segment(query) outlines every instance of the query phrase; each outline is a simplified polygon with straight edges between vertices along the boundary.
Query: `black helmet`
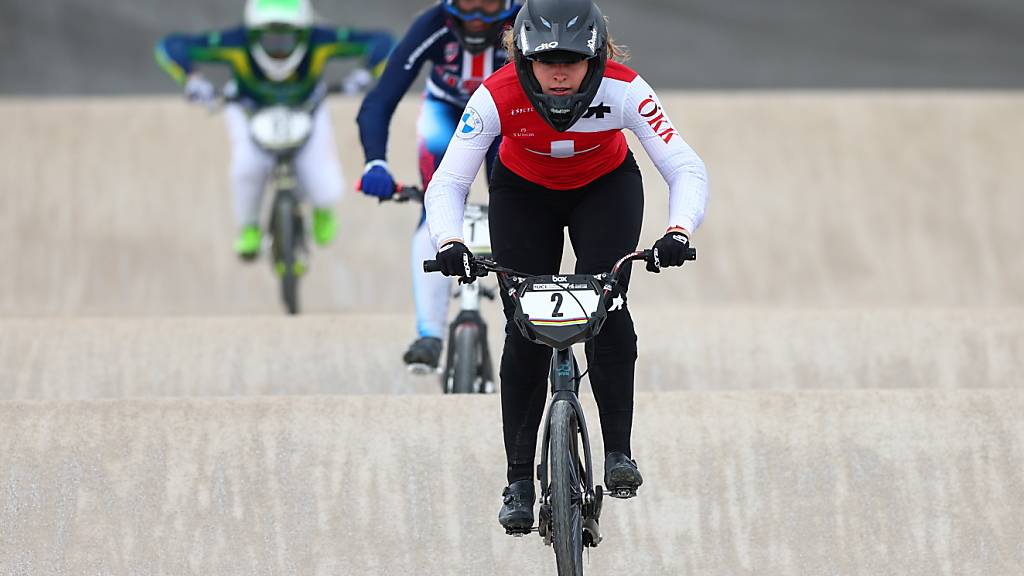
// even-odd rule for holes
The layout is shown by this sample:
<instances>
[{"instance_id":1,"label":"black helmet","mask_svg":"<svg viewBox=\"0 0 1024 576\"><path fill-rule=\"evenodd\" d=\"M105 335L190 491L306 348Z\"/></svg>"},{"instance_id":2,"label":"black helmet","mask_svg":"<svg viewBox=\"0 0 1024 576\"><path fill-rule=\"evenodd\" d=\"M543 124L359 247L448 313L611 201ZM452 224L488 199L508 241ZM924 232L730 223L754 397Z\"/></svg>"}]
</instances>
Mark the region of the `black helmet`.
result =
<instances>
[{"instance_id":1,"label":"black helmet","mask_svg":"<svg viewBox=\"0 0 1024 576\"><path fill-rule=\"evenodd\" d=\"M603 78L607 60L606 44L608 35L606 22L600 10L592 0L528 0L514 22L515 45L514 59L520 83L535 109L547 123L560 132L564 132L583 116L595 97ZM588 60L589 68L577 93L569 96L545 95L532 70L531 60L546 62L567 62Z\"/></svg>"},{"instance_id":2,"label":"black helmet","mask_svg":"<svg viewBox=\"0 0 1024 576\"><path fill-rule=\"evenodd\" d=\"M507 25L505 22L513 16L519 6L512 0L502 0L500 8L496 12L488 13L481 10L467 12L459 8L458 0L441 0L448 18L449 26L463 48L472 53L481 53L489 47L498 45L502 34ZM481 32L471 32L465 29L465 22L471 20L479 20L488 26Z\"/></svg>"}]
</instances>

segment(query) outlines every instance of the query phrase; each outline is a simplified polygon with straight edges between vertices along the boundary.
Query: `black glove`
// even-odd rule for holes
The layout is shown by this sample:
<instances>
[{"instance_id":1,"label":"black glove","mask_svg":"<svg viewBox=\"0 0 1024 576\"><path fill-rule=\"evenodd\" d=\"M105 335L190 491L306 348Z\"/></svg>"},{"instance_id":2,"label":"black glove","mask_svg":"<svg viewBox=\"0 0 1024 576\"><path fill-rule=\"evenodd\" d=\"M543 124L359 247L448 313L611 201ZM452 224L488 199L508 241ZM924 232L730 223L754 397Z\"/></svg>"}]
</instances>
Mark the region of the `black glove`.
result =
<instances>
[{"instance_id":1,"label":"black glove","mask_svg":"<svg viewBox=\"0 0 1024 576\"><path fill-rule=\"evenodd\" d=\"M677 231L670 231L655 243L653 247L653 260L647 263L647 270L655 273L659 273L662 267L682 266L688 258L689 248L689 242L688 237L685 233Z\"/></svg>"},{"instance_id":2,"label":"black glove","mask_svg":"<svg viewBox=\"0 0 1024 576\"><path fill-rule=\"evenodd\" d=\"M446 276L459 276L469 281L473 280L472 268L473 254L461 241L449 241L440 248L435 257L442 273Z\"/></svg>"}]
</instances>

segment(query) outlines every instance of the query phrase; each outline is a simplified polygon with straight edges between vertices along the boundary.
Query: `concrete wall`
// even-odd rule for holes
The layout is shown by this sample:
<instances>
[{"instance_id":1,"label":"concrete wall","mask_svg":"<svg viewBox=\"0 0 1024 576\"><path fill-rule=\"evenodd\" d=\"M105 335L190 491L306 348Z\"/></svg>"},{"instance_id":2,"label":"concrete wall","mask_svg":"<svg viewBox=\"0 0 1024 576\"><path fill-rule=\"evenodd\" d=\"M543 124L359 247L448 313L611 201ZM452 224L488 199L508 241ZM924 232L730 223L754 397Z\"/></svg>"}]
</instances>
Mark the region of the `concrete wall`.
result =
<instances>
[{"instance_id":1,"label":"concrete wall","mask_svg":"<svg viewBox=\"0 0 1024 576\"><path fill-rule=\"evenodd\" d=\"M633 50L633 64L658 87L695 88L890 87L1023 87L1019 66L1024 49L1024 4L1014 0L916 0L911 2L824 0L605 0L599 4L612 19L613 33ZM0 94L114 94L173 91L173 84L158 70L151 57L153 43L162 35L175 30L201 30L232 25L240 20L242 0L123 0L111 1L89 0L6 0L0 8ZM414 13L432 3L428 0L390 0L367 6L351 0L332 2L322 0L316 3L325 20L357 26L386 28L401 35Z\"/></svg>"}]
</instances>

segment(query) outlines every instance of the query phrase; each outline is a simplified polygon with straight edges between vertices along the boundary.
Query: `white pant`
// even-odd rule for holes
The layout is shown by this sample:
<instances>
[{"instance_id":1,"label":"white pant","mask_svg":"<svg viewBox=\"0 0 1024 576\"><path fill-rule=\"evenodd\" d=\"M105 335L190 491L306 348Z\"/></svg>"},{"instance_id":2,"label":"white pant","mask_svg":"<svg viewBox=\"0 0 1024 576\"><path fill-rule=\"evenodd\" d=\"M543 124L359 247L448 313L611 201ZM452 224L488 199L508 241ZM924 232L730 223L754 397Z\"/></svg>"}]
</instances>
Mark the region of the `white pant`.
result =
<instances>
[{"instance_id":1,"label":"white pant","mask_svg":"<svg viewBox=\"0 0 1024 576\"><path fill-rule=\"evenodd\" d=\"M452 281L439 273L425 273L423 269L423 261L433 259L437 255L425 221L420 223L412 239L412 272L418 337L437 337L443 339L447 339L447 319L449 304L452 298Z\"/></svg>"},{"instance_id":2,"label":"white pant","mask_svg":"<svg viewBox=\"0 0 1024 576\"><path fill-rule=\"evenodd\" d=\"M238 226L258 225L263 193L274 164L273 156L259 148L250 138L248 120L242 105L232 104L225 107L224 113L232 149L231 172L231 186L234 197L234 209ZM332 130L330 115L326 106L320 106L314 114L311 137L295 157L295 171L304 197L316 208L331 208L341 197L345 187Z\"/></svg>"}]
</instances>

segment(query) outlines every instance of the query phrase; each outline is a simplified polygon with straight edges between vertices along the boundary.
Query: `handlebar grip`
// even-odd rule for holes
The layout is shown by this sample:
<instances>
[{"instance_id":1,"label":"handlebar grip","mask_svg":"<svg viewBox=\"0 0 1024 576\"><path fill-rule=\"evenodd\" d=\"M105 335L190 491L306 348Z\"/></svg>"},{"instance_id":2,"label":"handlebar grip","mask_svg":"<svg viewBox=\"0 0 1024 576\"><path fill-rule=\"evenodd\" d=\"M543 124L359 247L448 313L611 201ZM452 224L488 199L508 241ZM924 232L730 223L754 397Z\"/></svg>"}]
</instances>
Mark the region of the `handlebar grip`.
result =
<instances>
[{"instance_id":1,"label":"handlebar grip","mask_svg":"<svg viewBox=\"0 0 1024 576\"><path fill-rule=\"evenodd\" d=\"M423 268L424 272L429 273L440 272L441 270L439 263L435 260L427 260L423 262Z\"/></svg>"},{"instance_id":2,"label":"handlebar grip","mask_svg":"<svg viewBox=\"0 0 1024 576\"><path fill-rule=\"evenodd\" d=\"M692 247L688 247L684 259L687 261L697 261L697 253L696 249ZM649 263L653 261L653 257L654 253L653 249L644 249L643 252L643 259Z\"/></svg>"}]
</instances>

